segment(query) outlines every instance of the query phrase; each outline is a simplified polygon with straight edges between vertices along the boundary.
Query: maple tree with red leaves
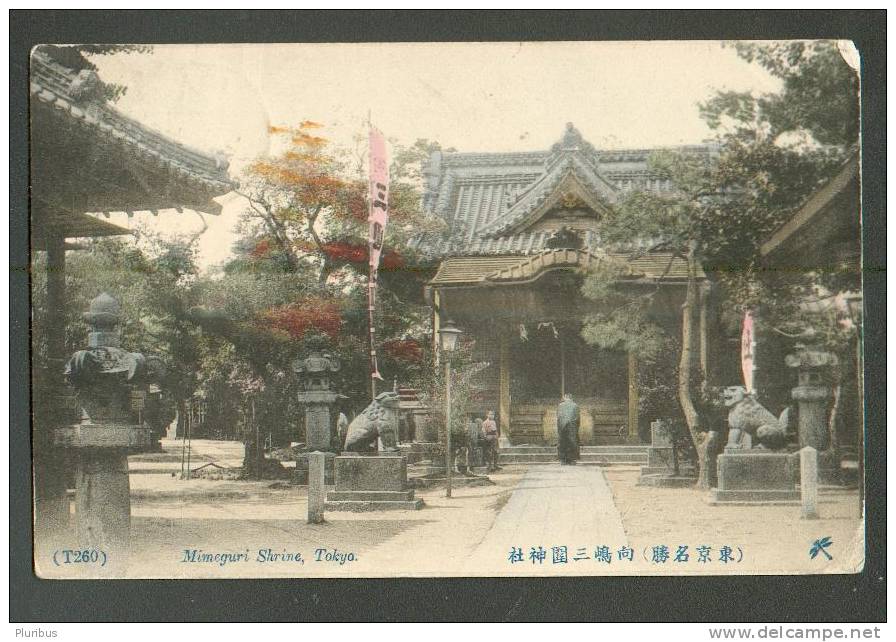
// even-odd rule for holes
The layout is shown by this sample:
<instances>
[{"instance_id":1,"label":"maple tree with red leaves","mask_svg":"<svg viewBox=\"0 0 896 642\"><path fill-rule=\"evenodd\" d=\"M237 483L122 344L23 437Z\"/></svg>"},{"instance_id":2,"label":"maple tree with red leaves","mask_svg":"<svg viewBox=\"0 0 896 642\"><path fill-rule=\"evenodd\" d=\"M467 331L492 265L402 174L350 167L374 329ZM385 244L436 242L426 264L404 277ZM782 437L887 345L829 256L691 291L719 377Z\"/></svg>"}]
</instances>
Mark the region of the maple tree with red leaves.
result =
<instances>
[{"instance_id":1,"label":"maple tree with red leaves","mask_svg":"<svg viewBox=\"0 0 896 642\"><path fill-rule=\"evenodd\" d=\"M346 242L331 242L323 245L321 250L335 263L347 263L367 265L369 260L369 246ZM400 254L390 248L381 257L381 268L388 270L398 269L404 266L404 261Z\"/></svg>"},{"instance_id":2,"label":"maple tree with red leaves","mask_svg":"<svg viewBox=\"0 0 896 642\"><path fill-rule=\"evenodd\" d=\"M296 127L269 127L273 146L283 151L256 160L246 171L241 194L247 199L246 218L255 224L261 240L250 258L262 260L276 256L288 271L296 272L310 265L317 271L319 284L325 285L340 267L352 267L356 275L367 274L368 214L366 164L333 145L320 132L322 124L306 120ZM418 186L406 178L411 175L403 168L412 158L419 161L423 154L411 155L401 148L397 153L401 166L394 169L389 198L390 223L386 226L382 266L386 269L399 269L408 261L396 248L404 247L409 236L442 225L441 221L421 214Z\"/></svg>"},{"instance_id":3,"label":"maple tree with red leaves","mask_svg":"<svg viewBox=\"0 0 896 642\"><path fill-rule=\"evenodd\" d=\"M422 361L424 357L423 347L419 341L412 339L397 339L384 342L382 347L385 354L395 359L407 362L418 363Z\"/></svg>"},{"instance_id":4,"label":"maple tree with red leaves","mask_svg":"<svg viewBox=\"0 0 896 642\"><path fill-rule=\"evenodd\" d=\"M335 302L315 297L291 304L272 308L261 312L258 316L262 325L274 330L284 332L292 338L301 339L310 331L316 331L333 339L337 338L343 323L342 313L339 305Z\"/></svg>"}]
</instances>

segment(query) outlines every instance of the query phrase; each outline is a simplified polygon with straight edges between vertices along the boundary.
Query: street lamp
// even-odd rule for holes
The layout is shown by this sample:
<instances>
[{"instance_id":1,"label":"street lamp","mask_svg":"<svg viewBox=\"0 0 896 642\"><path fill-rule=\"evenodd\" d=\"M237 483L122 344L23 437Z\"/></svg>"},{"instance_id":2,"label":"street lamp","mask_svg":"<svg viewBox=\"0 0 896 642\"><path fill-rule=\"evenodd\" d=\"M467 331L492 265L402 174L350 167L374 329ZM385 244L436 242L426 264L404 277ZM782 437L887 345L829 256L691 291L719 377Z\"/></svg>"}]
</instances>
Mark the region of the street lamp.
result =
<instances>
[{"instance_id":1,"label":"street lamp","mask_svg":"<svg viewBox=\"0 0 896 642\"><path fill-rule=\"evenodd\" d=\"M462 331L454 325L453 321L449 320L438 330L441 351L445 354L444 362L445 366L446 440L446 497L450 498L452 494L452 473L453 463L451 453L451 367L450 354L456 350L457 340Z\"/></svg>"},{"instance_id":2,"label":"street lamp","mask_svg":"<svg viewBox=\"0 0 896 642\"><path fill-rule=\"evenodd\" d=\"M863 296L859 293L851 293L845 297L850 319L856 332L856 359L858 400L861 410L861 424L859 436L858 461L858 474L860 509L860 517L864 516L864 468L865 446L865 407L863 374L864 376L863 351Z\"/></svg>"}]
</instances>

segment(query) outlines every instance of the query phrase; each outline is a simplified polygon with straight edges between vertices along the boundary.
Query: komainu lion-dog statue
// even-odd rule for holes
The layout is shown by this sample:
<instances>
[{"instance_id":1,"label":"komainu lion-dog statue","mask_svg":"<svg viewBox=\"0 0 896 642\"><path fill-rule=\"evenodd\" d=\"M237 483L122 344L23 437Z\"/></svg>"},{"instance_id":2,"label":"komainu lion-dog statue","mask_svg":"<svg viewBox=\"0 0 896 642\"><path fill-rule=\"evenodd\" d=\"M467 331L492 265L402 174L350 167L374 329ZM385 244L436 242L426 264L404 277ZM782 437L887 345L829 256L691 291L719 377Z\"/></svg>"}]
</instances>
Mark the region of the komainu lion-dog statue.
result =
<instances>
[{"instance_id":1,"label":"komainu lion-dog statue","mask_svg":"<svg viewBox=\"0 0 896 642\"><path fill-rule=\"evenodd\" d=\"M723 389L722 395L725 406L731 409L728 414L729 434L726 449L740 449L751 448L754 441L759 443L759 447L775 450L783 448L786 443L790 408L785 408L780 417L776 417L756 400L743 386L730 386Z\"/></svg>"},{"instance_id":2,"label":"komainu lion-dog statue","mask_svg":"<svg viewBox=\"0 0 896 642\"><path fill-rule=\"evenodd\" d=\"M397 393L390 391L379 394L371 404L348 425L343 450L349 452L375 452L377 448L377 438L382 443L382 452L397 452L399 439L399 397Z\"/></svg>"}]
</instances>

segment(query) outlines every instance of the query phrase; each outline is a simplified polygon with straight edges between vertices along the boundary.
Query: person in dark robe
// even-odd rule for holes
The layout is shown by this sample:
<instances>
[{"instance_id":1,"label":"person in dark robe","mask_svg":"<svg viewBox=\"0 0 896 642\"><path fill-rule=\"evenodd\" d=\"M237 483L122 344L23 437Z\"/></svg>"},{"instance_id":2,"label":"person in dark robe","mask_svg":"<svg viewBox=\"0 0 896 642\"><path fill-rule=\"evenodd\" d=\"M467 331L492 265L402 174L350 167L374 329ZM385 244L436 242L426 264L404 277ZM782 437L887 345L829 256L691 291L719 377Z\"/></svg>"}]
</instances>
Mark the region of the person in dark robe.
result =
<instances>
[{"instance_id":1,"label":"person in dark robe","mask_svg":"<svg viewBox=\"0 0 896 642\"><path fill-rule=\"evenodd\" d=\"M558 443L558 455L562 465L575 464L579 456L579 448L578 433L580 421L580 414L579 407L574 402L570 394L564 394L563 399L558 406L557 413Z\"/></svg>"}]
</instances>

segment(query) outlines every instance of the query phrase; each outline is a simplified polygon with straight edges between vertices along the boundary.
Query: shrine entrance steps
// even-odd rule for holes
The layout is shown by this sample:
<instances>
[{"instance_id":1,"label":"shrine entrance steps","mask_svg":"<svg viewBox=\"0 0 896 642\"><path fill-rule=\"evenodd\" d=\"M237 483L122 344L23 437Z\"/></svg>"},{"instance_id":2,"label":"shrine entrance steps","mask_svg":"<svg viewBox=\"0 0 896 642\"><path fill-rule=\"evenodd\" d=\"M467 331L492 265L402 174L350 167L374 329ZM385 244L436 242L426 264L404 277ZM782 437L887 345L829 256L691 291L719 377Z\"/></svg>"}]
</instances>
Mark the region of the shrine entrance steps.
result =
<instances>
[{"instance_id":1,"label":"shrine entrance steps","mask_svg":"<svg viewBox=\"0 0 896 642\"><path fill-rule=\"evenodd\" d=\"M619 465L644 466L648 464L647 445L636 445L583 446L580 449L580 458L578 462L581 465L598 465L602 466ZM520 445L499 448L499 464L552 464L558 462L557 447L532 445Z\"/></svg>"}]
</instances>

